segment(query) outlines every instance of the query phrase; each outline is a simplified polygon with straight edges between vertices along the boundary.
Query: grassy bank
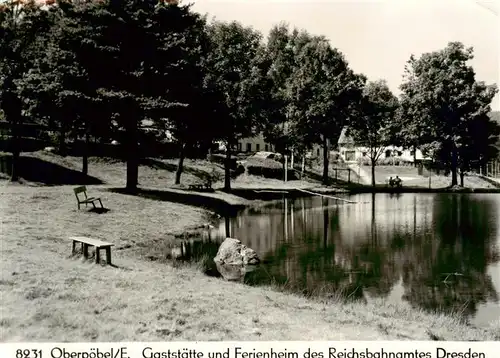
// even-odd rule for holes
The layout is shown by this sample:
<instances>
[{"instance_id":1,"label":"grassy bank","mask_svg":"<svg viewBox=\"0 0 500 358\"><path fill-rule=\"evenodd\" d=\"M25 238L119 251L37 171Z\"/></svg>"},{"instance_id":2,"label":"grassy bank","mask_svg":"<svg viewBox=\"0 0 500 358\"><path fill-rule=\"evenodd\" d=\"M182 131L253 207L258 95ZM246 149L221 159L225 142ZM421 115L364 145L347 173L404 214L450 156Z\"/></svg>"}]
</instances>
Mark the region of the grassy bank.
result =
<instances>
[{"instance_id":1,"label":"grassy bank","mask_svg":"<svg viewBox=\"0 0 500 358\"><path fill-rule=\"evenodd\" d=\"M175 235L210 219L209 213L196 207L110 192L99 186L89 186L89 192L101 196L109 212L101 214L77 210L70 186L32 187L4 182L0 190L2 221L0 287L2 299L0 329L2 341L139 341L174 340L254 340L419 339L424 340L433 338L464 340L498 339L499 326L487 328L469 327L450 317L431 315L400 305L388 305L381 301L367 306L359 303L341 304L335 301L323 302L311 300L264 287L256 288L205 276L194 266L175 267L166 260L158 260L158 253L167 252L175 243ZM84 262L80 256L71 257L71 243L66 238L72 235L87 235L114 242L113 259L115 267L95 265L92 261Z\"/></svg>"},{"instance_id":2,"label":"grassy bank","mask_svg":"<svg viewBox=\"0 0 500 358\"><path fill-rule=\"evenodd\" d=\"M0 289L2 300L0 307L0 341L139 341L176 340L339 340L403 339L422 340L432 339L479 340L499 339L500 322L495 326L480 328L470 327L451 317L427 314L404 305L390 305L382 301L368 304L354 303L343 304L336 300L308 299L284 292L281 287L250 287L202 275L196 264L180 266L168 259L170 251L178 244L177 236L200 227L214 219L213 214L199 207L171 201L172 197L162 196L165 188L174 192L181 188L172 184L175 173L175 161L148 161L139 170L140 196L125 195L110 189L124 186L126 164L117 160L91 158L88 172L99 185L88 185L89 194L101 197L109 211L101 214L77 209L73 191L75 174L80 168L80 158L63 158L50 154L36 153L31 156L40 167L30 174L40 180L36 183L29 180L22 185L0 181L1 242ZM87 235L114 243L113 266L101 266L71 255L71 243L67 238L74 235ZM242 175L232 183L234 187L247 190L284 188L281 181ZM207 161L187 161L182 183L188 184L197 182L201 176L217 167ZM58 168L60 185L48 182L43 170L47 162ZM218 191L218 200L242 204L246 200ZM288 188L306 187L314 182L299 181L287 184Z\"/></svg>"}]
</instances>

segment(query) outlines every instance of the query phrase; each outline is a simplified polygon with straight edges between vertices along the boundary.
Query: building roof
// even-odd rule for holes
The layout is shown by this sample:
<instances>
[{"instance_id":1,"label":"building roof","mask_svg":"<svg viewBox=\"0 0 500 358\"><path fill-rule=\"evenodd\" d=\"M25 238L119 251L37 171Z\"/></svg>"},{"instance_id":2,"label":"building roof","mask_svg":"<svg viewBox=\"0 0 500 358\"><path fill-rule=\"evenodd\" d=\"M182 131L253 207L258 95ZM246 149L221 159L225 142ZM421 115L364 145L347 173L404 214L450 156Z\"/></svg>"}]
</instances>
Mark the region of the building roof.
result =
<instances>
[{"instance_id":1,"label":"building roof","mask_svg":"<svg viewBox=\"0 0 500 358\"><path fill-rule=\"evenodd\" d=\"M353 145L354 143L354 141L352 137L347 135L347 127L343 127L337 143L340 145L343 145L348 144Z\"/></svg>"},{"instance_id":2,"label":"building roof","mask_svg":"<svg viewBox=\"0 0 500 358\"><path fill-rule=\"evenodd\" d=\"M488 114L491 120L497 122L499 125L500 123L500 111L492 111Z\"/></svg>"}]
</instances>

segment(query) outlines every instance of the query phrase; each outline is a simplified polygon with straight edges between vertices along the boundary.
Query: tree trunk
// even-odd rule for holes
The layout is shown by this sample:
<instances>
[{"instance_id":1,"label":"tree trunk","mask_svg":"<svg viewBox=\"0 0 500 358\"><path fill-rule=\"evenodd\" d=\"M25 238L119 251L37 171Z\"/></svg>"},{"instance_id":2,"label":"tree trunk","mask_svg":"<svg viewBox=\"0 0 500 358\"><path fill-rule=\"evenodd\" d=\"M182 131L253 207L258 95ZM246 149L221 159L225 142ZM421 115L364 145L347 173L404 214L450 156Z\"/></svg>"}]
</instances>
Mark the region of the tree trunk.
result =
<instances>
[{"instance_id":1,"label":"tree trunk","mask_svg":"<svg viewBox=\"0 0 500 358\"><path fill-rule=\"evenodd\" d=\"M66 138L66 127L63 121L65 120L63 119L61 119L61 125L59 134L59 138L58 151L59 155L64 156L66 156L66 142L65 144Z\"/></svg>"},{"instance_id":2,"label":"tree trunk","mask_svg":"<svg viewBox=\"0 0 500 358\"><path fill-rule=\"evenodd\" d=\"M89 141L89 135L88 130L85 135L85 143L83 152L82 165L82 173L85 175L89 174L88 173L88 169Z\"/></svg>"},{"instance_id":3,"label":"tree trunk","mask_svg":"<svg viewBox=\"0 0 500 358\"><path fill-rule=\"evenodd\" d=\"M18 181L19 177L20 153L21 151L20 144L22 117L22 102L14 91L15 90L6 90L3 95L3 99L0 103L6 119L11 125L11 148L10 150L12 154L11 173L11 181ZM9 88L7 81L12 81L11 79L6 79L4 83L4 88ZM14 86L11 82L10 86Z\"/></svg>"},{"instance_id":4,"label":"tree trunk","mask_svg":"<svg viewBox=\"0 0 500 358\"><path fill-rule=\"evenodd\" d=\"M127 175L126 190L131 193L137 193L138 177L138 167L139 163L138 144L138 125L136 117L131 117L127 119L128 123L129 121L126 135L128 144L127 163Z\"/></svg>"},{"instance_id":5,"label":"tree trunk","mask_svg":"<svg viewBox=\"0 0 500 358\"><path fill-rule=\"evenodd\" d=\"M413 153L414 167L417 167L416 154L417 147L415 144L413 147Z\"/></svg>"},{"instance_id":6,"label":"tree trunk","mask_svg":"<svg viewBox=\"0 0 500 358\"><path fill-rule=\"evenodd\" d=\"M464 187L464 172L462 171L460 171L460 186Z\"/></svg>"},{"instance_id":7,"label":"tree trunk","mask_svg":"<svg viewBox=\"0 0 500 358\"><path fill-rule=\"evenodd\" d=\"M372 185L372 186L374 190L376 185L375 177L375 173L376 159L372 158L371 159L371 167Z\"/></svg>"},{"instance_id":8,"label":"tree trunk","mask_svg":"<svg viewBox=\"0 0 500 358\"><path fill-rule=\"evenodd\" d=\"M453 143L453 146L451 156L451 168L452 179L451 186L458 185L457 170L458 164L457 166L458 160L457 156L458 154L455 146Z\"/></svg>"},{"instance_id":9,"label":"tree trunk","mask_svg":"<svg viewBox=\"0 0 500 358\"><path fill-rule=\"evenodd\" d=\"M19 173L20 155L20 151L19 128L20 124L18 119L14 119L12 123L12 128L11 132L12 136L11 143L12 163L11 172L11 181L15 182L19 180Z\"/></svg>"},{"instance_id":10,"label":"tree trunk","mask_svg":"<svg viewBox=\"0 0 500 358\"><path fill-rule=\"evenodd\" d=\"M225 172L225 177L224 190L226 191L230 191L231 189L231 180L230 176L231 172L230 173L231 165L231 145L229 141L228 140L226 147L226 151Z\"/></svg>"},{"instance_id":11,"label":"tree trunk","mask_svg":"<svg viewBox=\"0 0 500 358\"><path fill-rule=\"evenodd\" d=\"M175 184L180 184L180 180L183 169L183 164L185 156L185 143L181 143L179 151L179 160L176 172L175 180Z\"/></svg>"},{"instance_id":12,"label":"tree trunk","mask_svg":"<svg viewBox=\"0 0 500 358\"><path fill-rule=\"evenodd\" d=\"M329 146L328 139L324 134L323 139L323 183L324 185L328 185L329 179Z\"/></svg>"},{"instance_id":13,"label":"tree trunk","mask_svg":"<svg viewBox=\"0 0 500 358\"><path fill-rule=\"evenodd\" d=\"M14 182L18 181L19 179L19 175L18 168L19 170L20 157L19 142L17 138L15 140L13 137L12 162L11 172L11 176L10 180Z\"/></svg>"}]
</instances>

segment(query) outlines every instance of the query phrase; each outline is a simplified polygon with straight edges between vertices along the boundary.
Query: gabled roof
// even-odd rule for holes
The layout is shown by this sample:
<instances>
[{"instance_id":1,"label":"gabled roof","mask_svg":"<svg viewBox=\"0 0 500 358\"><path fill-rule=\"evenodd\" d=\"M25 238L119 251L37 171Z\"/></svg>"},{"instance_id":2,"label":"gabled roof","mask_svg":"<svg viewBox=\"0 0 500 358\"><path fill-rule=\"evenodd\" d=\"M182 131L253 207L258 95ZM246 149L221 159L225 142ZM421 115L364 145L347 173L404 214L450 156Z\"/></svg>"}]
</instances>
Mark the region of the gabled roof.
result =
<instances>
[{"instance_id":1,"label":"gabled roof","mask_svg":"<svg viewBox=\"0 0 500 358\"><path fill-rule=\"evenodd\" d=\"M491 120L497 122L499 125L500 123L500 111L492 111L488 114Z\"/></svg>"},{"instance_id":2,"label":"gabled roof","mask_svg":"<svg viewBox=\"0 0 500 358\"><path fill-rule=\"evenodd\" d=\"M354 143L354 141L352 137L347 135L347 127L343 127L339 138L337 143L340 145L344 145L346 144L353 145Z\"/></svg>"}]
</instances>

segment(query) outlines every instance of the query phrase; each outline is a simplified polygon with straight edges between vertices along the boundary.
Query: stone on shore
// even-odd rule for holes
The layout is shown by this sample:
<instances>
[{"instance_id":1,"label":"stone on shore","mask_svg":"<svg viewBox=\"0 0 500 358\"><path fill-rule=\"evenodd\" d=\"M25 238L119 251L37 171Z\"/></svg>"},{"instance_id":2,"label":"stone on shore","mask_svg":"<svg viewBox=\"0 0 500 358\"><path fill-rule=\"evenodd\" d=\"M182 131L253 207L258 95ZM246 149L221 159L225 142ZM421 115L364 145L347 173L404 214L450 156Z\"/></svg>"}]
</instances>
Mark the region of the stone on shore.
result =
<instances>
[{"instance_id":1,"label":"stone on shore","mask_svg":"<svg viewBox=\"0 0 500 358\"><path fill-rule=\"evenodd\" d=\"M256 252L252 249L242 244L240 240L230 238L226 238L219 248L218 252L214 260L218 271L227 281L243 281L246 273L253 270L260 261Z\"/></svg>"},{"instance_id":2,"label":"stone on shore","mask_svg":"<svg viewBox=\"0 0 500 358\"><path fill-rule=\"evenodd\" d=\"M220 246L217 254L213 261L222 265L254 265L259 263L260 261L256 252L252 249L242 244L240 240L235 239L231 238L226 238L224 242Z\"/></svg>"}]
</instances>

